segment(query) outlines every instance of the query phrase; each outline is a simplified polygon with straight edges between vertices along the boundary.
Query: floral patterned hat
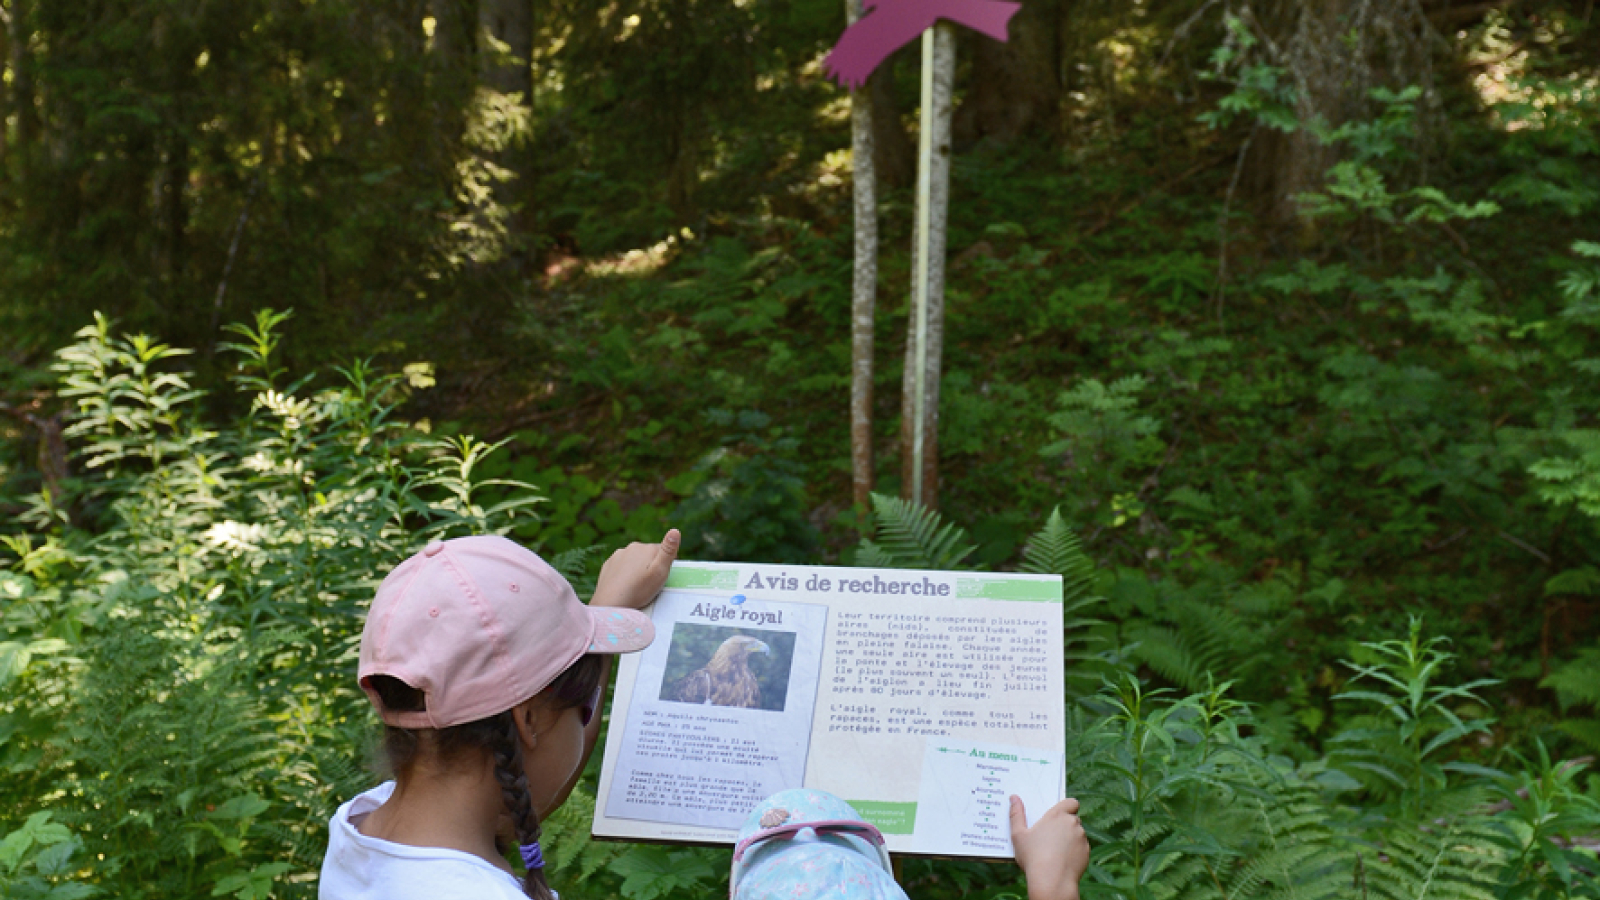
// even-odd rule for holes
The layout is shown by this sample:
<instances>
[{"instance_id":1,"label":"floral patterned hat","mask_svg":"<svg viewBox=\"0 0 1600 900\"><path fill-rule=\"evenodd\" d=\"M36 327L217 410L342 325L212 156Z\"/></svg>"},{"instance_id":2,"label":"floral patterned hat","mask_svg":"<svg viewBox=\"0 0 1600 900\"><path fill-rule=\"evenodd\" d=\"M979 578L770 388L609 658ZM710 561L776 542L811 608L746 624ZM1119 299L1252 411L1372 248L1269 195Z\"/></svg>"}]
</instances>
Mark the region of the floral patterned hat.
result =
<instances>
[{"instance_id":1,"label":"floral patterned hat","mask_svg":"<svg viewBox=\"0 0 1600 900\"><path fill-rule=\"evenodd\" d=\"M906 895L893 878L890 860L882 835L843 800L827 792L810 789L792 789L773 794L754 808L740 831L733 858L729 897L736 900L795 900L818 897L841 898L845 900L906 900Z\"/></svg>"}]
</instances>

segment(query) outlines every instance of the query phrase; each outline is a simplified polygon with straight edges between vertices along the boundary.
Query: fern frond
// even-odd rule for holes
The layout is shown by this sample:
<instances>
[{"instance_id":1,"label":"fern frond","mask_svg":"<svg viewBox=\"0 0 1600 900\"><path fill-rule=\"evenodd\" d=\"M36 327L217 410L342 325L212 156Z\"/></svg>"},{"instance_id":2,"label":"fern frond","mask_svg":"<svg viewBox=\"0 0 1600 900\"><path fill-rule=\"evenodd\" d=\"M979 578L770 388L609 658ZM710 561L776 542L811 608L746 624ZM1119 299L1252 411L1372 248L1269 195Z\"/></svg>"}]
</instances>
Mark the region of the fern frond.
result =
<instances>
[{"instance_id":1,"label":"fern frond","mask_svg":"<svg viewBox=\"0 0 1600 900\"><path fill-rule=\"evenodd\" d=\"M587 571L589 558L602 548L598 545L583 547L573 548L551 556L548 561L551 567L570 580L582 577Z\"/></svg>"},{"instance_id":2,"label":"fern frond","mask_svg":"<svg viewBox=\"0 0 1600 900\"><path fill-rule=\"evenodd\" d=\"M1418 820L1397 819L1377 835L1380 852L1366 863L1371 896L1385 900L1489 900L1496 897L1495 873L1504 866L1507 854L1497 839L1491 819L1485 812L1488 795L1482 790L1438 792L1430 797L1427 809Z\"/></svg>"},{"instance_id":3,"label":"fern frond","mask_svg":"<svg viewBox=\"0 0 1600 900\"><path fill-rule=\"evenodd\" d=\"M1600 648L1591 648L1582 655L1560 666L1542 681L1540 686L1554 689L1563 708L1575 705L1584 704L1600 707Z\"/></svg>"},{"instance_id":4,"label":"fern frond","mask_svg":"<svg viewBox=\"0 0 1600 900\"><path fill-rule=\"evenodd\" d=\"M854 554L852 565L860 567L891 568L898 567L895 558L869 539L863 539Z\"/></svg>"},{"instance_id":5,"label":"fern frond","mask_svg":"<svg viewBox=\"0 0 1600 900\"><path fill-rule=\"evenodd\" d=\"M1105 599L1094 592L1095 568L1093 560L1083 551L1079 537L1068 527L1057 506L1040 530L1030 537L1024 549L1023 571L1036 574L1054 574L1062 577L1065 659L1070 692L1090 693L1108 668L1105 658L1090 651L1093 646L1109 642L1106 635L1096 631L1105 622L1092 614L1093 608L1103 603Z\"/></svg>"},{"instance_id":6,"label":"fern frond","mask_svg":"<svg viewBox=\"0 0 1600 900\"><path fill-rule=\"evenodd\" d=\"M545 831L551 838L545 841L547 862L552 880L558 883L558 890L565 890L558 882L566 882L574 886L584 883L626 849L625 845L592 841L588 839L588 828L593 817L595 798L586 786L579 786L569 797L568 802L558 809L544 823Z\"/></svg>"},{"instance_id":7,"label":"fern frond","mask_svg":"<svg viewBox=\"0 0 1600 900\"><path fill-rule=\"evenodd\" d=\"M1600 719L1570 719L1557 723L1557 728L1588 748L1592 750L1600 751Z\"/></svg>"},{"instance_id":8,"label":"fern frond","mask_svg":"<svg viewBox=\"0 0 1600 900\"><path fill-rule=\"evenodd\" d=\"M1330 809L1313 788L1297 777L1287 780L1260 780L1263 795L1251 800L1256 812L1253 830L1260 836L1248 859L1232 874L1228 894L1233 897L1270 897L1279 900L1335 900L1349 895L1356 855L1333 829Z\"/></svg>"},{"instance_id":9,"label":"fern frond","mask_svg":"<svg viewBox=\"0 0 1600 900\"><path fill-rule=\"evenodd\" d=\"M597 580L597 575L590 572L589 563L591 557L603 549L599 544L586 547L573 548L554 555L549 561L551 566L564 576L573 586L576 592L582 597L592 596Z\"/></svg>"},{"instance_id":10,"label":"fern frond","mask_svg":"<svg viewBox=\"0 0 1600 900\"><path fill-rule=\"evenodd\" d=\"M1132 635L1137 642L1134 654L1164 679L1189 691L1203 690L1205 684L1205 677L1209 669L1189 648L1187 639L1183 632L1172 628L1151 625L1139 629Z\"/></svg>"},{"instance_id":11,"label":"fern frond","mask_svg":"<svg viewBox=\"0 0 1600 900\"><path fill-rule=\"evenodd\" d=\"M938 513L913 502L894 497L873 493L872 498L876 520L877 546L888 562L879 564L895 568L956 569L976 549L976 545L969 544L966 532L954 524L946 524Z\"/></svg>"},{"instance_id":12,"label":"fern frond","mask_svg":"<svg viewBox=\"0 0 1600 900\"><path fill-rule=\"evenodd\" d=\"M1063 577L1063 600L1069 607L1077 601L1091 594L1094 571L1093 561L1083 552L1080 540L1066 524L1058 506L1054 509L1043 527L1028 540L1024 550L1023 571L1036 574L1055 574Z\"/></svg>"},{"instance_id":13,"label":"fern frond","mask_svg":"<svg viewBox=\"0 0 1600 900\"><path fill-rule=\"evenodd\" d=\"M1140 643L1133 653L1165 679L1189 691L1205 691L1209 678L1228 671L1233 678L1248 664L1249 655L1240 651L1260 639L1247 623L1231 610L1205 600L1179 595L1168 600L1163 616L1171 625L1149 625L1130 632L1130 637Z\"/></svg>"}]
</instances>

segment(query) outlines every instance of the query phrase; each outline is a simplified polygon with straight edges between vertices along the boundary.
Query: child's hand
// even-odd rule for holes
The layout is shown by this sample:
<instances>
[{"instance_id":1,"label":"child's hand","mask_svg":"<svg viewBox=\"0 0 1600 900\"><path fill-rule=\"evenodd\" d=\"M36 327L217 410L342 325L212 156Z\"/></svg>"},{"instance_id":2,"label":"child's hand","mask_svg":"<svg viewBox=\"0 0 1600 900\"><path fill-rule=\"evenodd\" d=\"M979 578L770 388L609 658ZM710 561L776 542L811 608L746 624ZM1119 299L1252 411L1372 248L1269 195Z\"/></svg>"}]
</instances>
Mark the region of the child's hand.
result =
<instances>
[{"instance_id":1,"label":"child's hand","mask_svg":"<svg viewBox=\"0 0 1600 900\"><path fill-rule=\"evenodd\" d=\"M681 544L681 533L676 529L670 529L659 544L632 543L614 552L603 566L590 605L639 609L651 602L662 588Z\"/></svg>"},{"instance_id":2,"label":"child's hand","mask_svg":"<svg viewBox=\"0 0 1600 900\"><path fill-rule=\"evenodd\" d=\"M1011 836L1016 860L1026 876L1029 900L1075 900L1079 897L1078 884L1088 865L1090 849L1083 827L1077 815L1079 804L1076 799L1065 799L1040 816L1031 828L1027 826L1024 805L1019 797L1012 795L1010 799Z\"/></svg>"}]
</instances>

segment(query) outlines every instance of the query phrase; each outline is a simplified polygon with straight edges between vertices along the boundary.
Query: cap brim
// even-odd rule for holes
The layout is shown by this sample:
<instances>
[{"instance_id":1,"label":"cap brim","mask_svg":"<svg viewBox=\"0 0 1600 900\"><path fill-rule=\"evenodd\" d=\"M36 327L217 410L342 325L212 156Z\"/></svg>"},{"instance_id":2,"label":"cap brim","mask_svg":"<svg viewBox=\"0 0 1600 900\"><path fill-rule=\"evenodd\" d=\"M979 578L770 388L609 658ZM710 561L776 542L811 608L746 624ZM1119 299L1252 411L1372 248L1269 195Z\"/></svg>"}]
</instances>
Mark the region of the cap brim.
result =
<instances>
[{"instance_id":1,"label":"cap brim","mask_svg":"<svg viewBox=\"0 0 1600 900\"><path fill-rule=\"evenodd\" d=\"M655 638L655 627L650 618L637 610L609 607L603 608L587 607L593 622L593 629L587 653L612 654L636 652L650 645Z\"/></svg>"}]
</instances>

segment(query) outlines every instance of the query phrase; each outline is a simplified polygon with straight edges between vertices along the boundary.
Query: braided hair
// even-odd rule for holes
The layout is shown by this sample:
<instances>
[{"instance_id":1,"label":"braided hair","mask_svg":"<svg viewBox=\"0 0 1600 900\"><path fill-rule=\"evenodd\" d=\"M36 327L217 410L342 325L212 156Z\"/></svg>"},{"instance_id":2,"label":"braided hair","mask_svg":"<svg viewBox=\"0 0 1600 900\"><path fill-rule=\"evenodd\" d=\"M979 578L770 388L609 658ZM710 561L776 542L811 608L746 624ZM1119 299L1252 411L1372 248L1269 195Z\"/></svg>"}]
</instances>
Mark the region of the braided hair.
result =
<instances>
[{"instance_id":1,"label":"braided hair","mask_svg":"<svg viewBox=\"0 0 1600 900\"><path fill-rule=\"evenodd\" d=\"M445 759L468 753L489 753L494 760L494 773L506 812L510 815L518 846L537 842L541 829L528 786L523 755L513 712L508 710L489 717L440 729L409 729L384 725L383 751L391 771L403 775L413 768L421 751L420 731L431 731L433 753ZM554 679L542 693L557 709L578 708L593 696L604 670L600 656L585 655ZM425 693L391 676L372 676L369 682L385 708L398 711L420 711L426 708ZM542 868L527 868L522 881L523 894L535 900L554 900ZM504 854L509 850L497 840L497 849Z\"/></svg>"},{"instance_id":2,"label":"braided hair","mask_svg":"<svg viewBox=\"0 0 1600 900\"><path fill-rule=\"evenodd\" d=\"M500 739L492 749L495 765L495 776L500 788L503 802L512 819L517 845L531 844L540 838L541 828L532 805L520 743L511 713L507 712L494 718L501 720ZM553 894L546 881L542 868L526 868L522 887L525 895L536 900L553 900Z\"/></svg>"}]
</instances>

